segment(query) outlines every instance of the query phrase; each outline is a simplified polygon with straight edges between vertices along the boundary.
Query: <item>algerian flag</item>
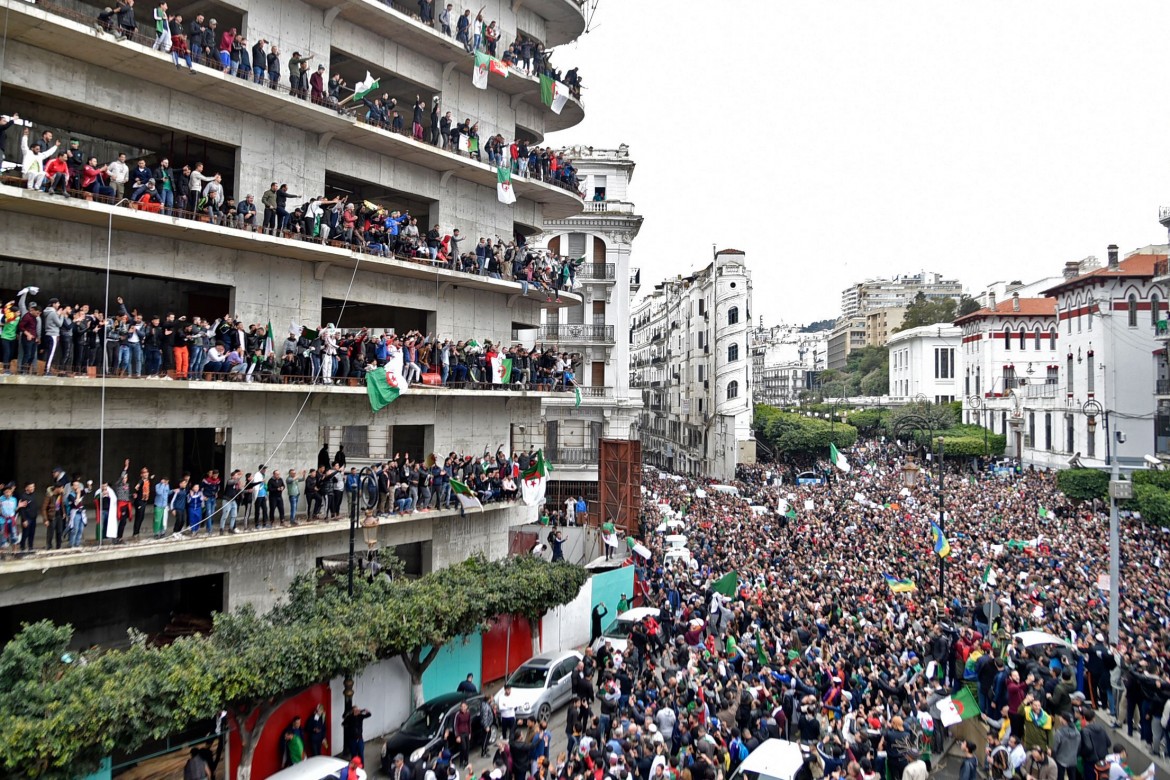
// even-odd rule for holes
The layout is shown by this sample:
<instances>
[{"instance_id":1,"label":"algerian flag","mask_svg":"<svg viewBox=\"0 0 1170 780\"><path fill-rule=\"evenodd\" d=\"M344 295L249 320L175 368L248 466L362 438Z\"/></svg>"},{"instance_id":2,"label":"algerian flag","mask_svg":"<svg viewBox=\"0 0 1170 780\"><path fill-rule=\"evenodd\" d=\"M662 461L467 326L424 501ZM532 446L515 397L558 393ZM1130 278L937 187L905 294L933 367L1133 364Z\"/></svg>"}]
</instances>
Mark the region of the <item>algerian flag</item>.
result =
<instances>
[{"instance_id":1,"label":"algerian flag","mask_svg":"<svg viewBox=\"0 0 1170 780\"><path fill-rule=\"evenodd\" d=\"M479 139L477 136L469 136L468 140L469 148L469 152L476 152L480 150Z\"/></svg>"},{"instance_id":2,"label":"algerian flag","mask_svg":"<svg viewBox=\"0 0 1170 780\"><path fill-rule=\"evenodd\" d=\"M961 688L958 692L941 700L937 704L941 716L942 724L947 727L951 726L963 721L977 717L980 713L980 708L969 690Z\"/></svg>"},{"instance_id":3,"label":"algerian flag","mask_svg":"<svg viewBox=\"0 0 1170 780\"><path fill-rule=\"evenodd\" d=\"M491 57L484 53L476 51L475 56L475 61L472 76L472 82L475 87L483 90L487 89Z\"/></svg>"},{"instance_id":4,"label":"algerian flag","mask_svg":"<svg viewBox=\"0 0 1170 780\"><path fill-rule=\"evenodd\" d=\"M1047 518L1049 514L1048 510L1042 505L1039 508L1039 517L1043 518Z\"/></svg>"},{"instance_id":5,"label":"algerian flag","mask_svg":"<svg viewBox=\"0 0 1170 780\"><path fill-rule=\"evenodd\" d=\"M547 488L547 476L550 470L546 460L543 455L543 450L539 450L530 467L525 470L521 476L522 481L521 485L522 499L527 506L534 506L544 502Z\"/></svg>"},{"instance_id":6,"label":"algerian flag","mask_svg":"<svg viewBox=\"0 0 1170 780\"><path fill-rule=\"evenodd\" d=\"M505 167L497 167L497 191L498 199L501 203L508 204L516 203L516 196L511 181L511 173L509 168Z\"/></svg>"},{"instance_id":7,"label":"algerian flag","mask_svg":"<svg viewBox=\"0 0 1170 780\"><path fill-rule=\"evenodd\" d=\"M470 152L470 138L467 134L461 133L459 136L458 147L461 152Z\"/></svg>"},{"instance_id":8,"label":"algerian flag","mask_svg":"<svg viewBox=\"0 0 1170 780\"><path fill-rule=\"evenodd\" d=\"M372 77L367 69L365 79L355 84L354 93L354 100L359 101L379 87L379 80Z\"/></svg>"},{"instance_id":9,"label":"algerian flag","mask_svg":"<svg viewBox=\"0 0 1170 780\"><path fill-rule=\"evenodd\" d=\"M626 540L627 546L630 551L645 559L649 559L652 555L650 550L632 537L627 537Z\"/></svg>"},{"instance_id":10,"label":"algerian flag","mask_svg":"<svg viewBox=\"0 0 1170 780\"><path fill-rule=\"evenodd\" d=\"M272 355L275 351L274 340L274 331L270 320L267 325L267 329L266 334L263 351L264 356Z\"/></svg>"},{"instance_id":11,"label":"algerian flag","mask_svg":"<svg viewBox=\"0 0 1170 780\"><path fill-rule=\"evenodd\" d=\"M107 512L105 532L105 538L110 539L117 538L118 533L117 500L116 494L112 487L107 484L104 490L104 495L109 505Z\"/></svg>"},{"instance_id":12,"label":"algerian flag","mask_svg":"<svg viewBox=\"0 0 1170 780\"><path fill-rule=\"evenodd\" d=\"M833 465L843 472L846 473L850 472L851 468L845 457L838 450L835 443L830 442L830 459Z\"/></svg>"},{"instance_id":13,"label":"algerian flag","mask_svg":"<svg viewBox=\"0 0 1170 780\"><path fill-rule=\"evenodd\" d=\"M738 572L732 571L722 577L713 584L712 589L716 592L728 597L732 597L736 594L738 587Z\"/></svg>"},{"instance_id":14,"label":"algerian flag","mask_svg":"<svg viewBox=\"0 0 1170 780\"><path fill-rule=\"evenodd\" d=\"M455 479L451 479L450 482L452 489L461 505L464 510L477 508L483 511L483 505L479 499L467 485Z\"/></svg>"},{"instance_id":15,"label":"algerian flag","mask_svg":"<svg viewBox=\"0 0 1170 780\"><path fill-rule=\"evenodd\" d=\"M986 585L993 587L997 586L997 575L991 563L988 563L982 575L982 582Z\"/></svg>"},{"instance_id":16,"label":"algerian flag","mask_svg":"<svg viewBox=\"0 0 1170 780\"><path fill-rule=\"evenodd\" d=\"M582 400L582 396L581 392L580 387L575 385L574 387L575 397L575 402L574 407L579 408L581 404Z\"/></svg>"},{"instance_id":17,"label":"algerian flag","mask_svg":"<svg viewBox=\"0 0 1170 780\"><path fill-rule=\"evenodd\" d=\"M545 75L540 76L542 102L547 106L556 114L560 114L568 98L568 89L562 84Z\"/></svg>"},{"instance_id":18,"label":"algerian flag","mask_svg":"<svg viewBox=\"0 0 1170 780\"><path fill-rule=\"evenodd\" d=\"M512 367L512 359L503 357L502 355L497 355L491 359L492 377L492 384L507 384L510 382Z\"/></svg>"},{"instance_id":19,"label":"algerian flag","mask_svg":"<svg viewBox=\"0 0 1170 780\"><path fill-rule=\"evenodd\" d=\"M400 352L397 358L387 363L385 367L380 367L366 373L366 385L372 411L376 412L395 400L403 393L408 390L408 384L402 374L402 357Z\"/></svg>"}]
</instances>

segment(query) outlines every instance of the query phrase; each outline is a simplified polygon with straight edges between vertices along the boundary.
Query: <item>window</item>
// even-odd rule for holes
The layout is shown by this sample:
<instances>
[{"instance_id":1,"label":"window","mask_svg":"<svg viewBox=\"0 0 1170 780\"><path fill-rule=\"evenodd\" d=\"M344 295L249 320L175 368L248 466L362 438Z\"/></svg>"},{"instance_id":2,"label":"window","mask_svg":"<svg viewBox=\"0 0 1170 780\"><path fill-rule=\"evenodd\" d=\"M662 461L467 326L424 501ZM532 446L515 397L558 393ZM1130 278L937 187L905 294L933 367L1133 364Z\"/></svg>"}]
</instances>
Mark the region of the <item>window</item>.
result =
<instances>
[{"instance_id":1,"label":"window","mask_svg":"<svg viewBox=\"0 0 1170 780\"><path fill-rule=\"evenodd\" d=\"M737 324L739 320L739 316L738 307L733 306L728 310L727 315L727 325L733 325Z\"/></svg>"},{"instance_id":2,"label":"window","mask_svg":"<svg viewBox=\"0 0 1170 780\"><path fill-rule=\"evenodd\" d=\"M1058 385L1059 371L1057 367L1051 365L1047 367L1046 385Z\"/></svg>"},{"instance_id":3,"label":"window","mask_svg":"<svg viewBox=\"0 0 1170 780\"><path fill-rule=\"evenodd\" d=\"M971 393L971 378L970 369L967 369L965 374L964 389L964 394L969 396Z\"/></svg>"},{"instance_id":4,"label":"window","mask_svg":"<svg viewBox=\"0 0 1170 780\"><path fill-rule=\"evenodd\" d=\"M1049 330L1049 350L1055 350L1056 346L1057 333L1057 329L1054 327Z\"/></svg>"},{"instance_id":5,"label":"window","mask_svg":"<svg viewBox=\"0 0 1170 780\"><path fill-rule=\"evenodd\" d=\"M936 379L954 379L954 348L935 348L934 353L934 367Z\"/></svg>"},{"instance_id":6,"label":"window","mask_svg":"<svg viewBox=\"0 0 1170 780\"><path fill-rule=\"evenodd\" d=\"M586 242L587 236L583 233L568 233L568 256L575 258L586 255Z\"/></svg>"},{"instance_id":7,"label":"window","mask_svg":"<svg viewBox=\"0 0 1170 780\"><path fill-rule=\"evenodd\" d=\"M1034 350L1041 350L1041 331L1038 325L1034 331Z\"/></svg>"},{"instance_id":8,"label":"window","mask_svg":"<svg viewBox=\"0 0 1170 780\"><path fill-rule=\"evenodd\" d=\"M1088 429L1085 441L1086 447L1086 455L1089 457L1095 457L1095 431L1092 427Z\"/></svg>"},{"instance_id":9,"label":"window","mask_svg":"<svg viewBox=\"0 0 1170 780\"><path fill-rule=\"evenodd\" d=\"M1156 327L1160 318L1160 298L1156 293L1151 296L1151 324Z\"/></svg>"},{"instance_id":10,"label":"window","mask_svg":"<svg viewBox=\"0 0 1170 780\"><path fill-rule=\"evenodd\" d=\"M704 381L706 378L705 370L706 366L701 364L698 367L698 381Z\"/></svg>"},{"instance_id":11,"label":"window","mask_svg":"<svg viewBox=\"0 0 1170 780\"><path fill-rule=\"evenodd\" d=\"M739 351L738 344L733 343L728 346L727 355L727 360L729 363L738 361Z\"/></svg>"},{"instance_id":12,"label":"window","mask_svg":"<svg viewBox=\"0 0 1170 780\"><path fill-rule=\"evenodd\" d=\"M1003 369L1003 374L1004 392L1013 389L1017 386L1017 382L1015 370L1013 366L1005 366Z\"/></svg>"},{"instance_id":13,"label":"window","mask_svg":"<svg viewBox=\"0 0 1170 780\"><path fill-rule=\"evenodd\" d=\"M1065 452L1071 453L1075 451L1075 435L1074 416L1071 414L1065 414L1066 438L1066 445Z\"/></svg>"},{"instance_id":14,"label":"window","mask_svg":"<svg viewBox=\"0 0 1170 780\"><path fill-rule=\"evenodd\" d=\"M728 401L738 397L738 381L732 380L727 384L726 397Z\"/></svg>"},{"instance_id":15,"label":"window","mask_svg":"<svg viewBox=\"0 0 1170 780\"><path fill-rule=\"evenodd\" d=\"M1035 412L1028 412L1028 425L1026 446L1030 448L1034 447L1035 439Z\"/></svg>"},{"instance_id":16,"label":"window","mask_svg":"<svg viewBox=\"0 0 1170 780\"><path fill-rule=\"evenodd\" d=\"M1087 384L1087 392L1090 397L1095 393L1095 357L1093 352L1089 351L1087 358L1086 380Z\"/></svg>"},{"instance_id":17,"label":"window","mask_svg":"<svg viewBox=\"0 0 1170 780\"><path fill-rule=\"evenodd\" d=\"M1021 325L1019 333L1019 347L1021 351L1026 349L1026 330L1024 325Z\"/></svg>"},{"instance_id":18,"label":"window","mask_svg":"<svg viewBox=\"0 0 1170 780\"><path fill-rule=\"evenodd\" d=\"M1074 391L1074 357L1070 352L1066 359L1066 391L1069 396L1073 395Z\"/></svg>"},{"instance_id":19,"label":"window","mask_svg":"<svg viewBox=\"0 0 1170 780\"><path fill-rule=\"evenodd\" d=\"M1004 333L1004 346L1005 350L1010 351L1011 349L1011 344L1012 330L1010 326L1005 326Z\"/></svg>"},{"instance_id":20,"label":"window","mask_svg":"<svg viewBox=\"0 0 1170 780\"><path fill-rule=\"evenodd\" d=\"M981 367L976 367L975 380L975 394L980 396L981 392Z\"/></svg>"},{"instance_id":21,"label":"window","mask_svg":"<svg viewBox=\"0 0 1170 780\"><path fill-rule=\"evenodd\" d=\"M1045 433L1045 450L1052 451L1053 447L1052 442L1052 417L1051 413L1045 413L1044 417Z\"/></svg>"},{"instance_id":22,"label":"window","mask_svg":"<svg viewBox=\"0 0 1170 780\"><path fill-rule=\"evenodd\" d=\"M1130 294L1128 297L1128 327L1137 327L1138 323L1138 305L1136 295Z\"/></svg>"}]
</instances>

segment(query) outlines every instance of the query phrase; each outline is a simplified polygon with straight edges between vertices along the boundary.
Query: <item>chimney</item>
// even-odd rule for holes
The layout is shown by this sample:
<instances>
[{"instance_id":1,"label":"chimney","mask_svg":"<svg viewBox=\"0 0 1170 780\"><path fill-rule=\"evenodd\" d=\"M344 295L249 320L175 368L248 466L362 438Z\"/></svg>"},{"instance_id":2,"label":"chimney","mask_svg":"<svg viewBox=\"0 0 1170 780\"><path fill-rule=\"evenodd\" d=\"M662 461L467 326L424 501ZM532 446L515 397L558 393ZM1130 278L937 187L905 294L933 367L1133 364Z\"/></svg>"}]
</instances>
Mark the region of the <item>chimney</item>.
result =
<instances>
[{"instance_id":1,"label":"chimney","mask_svg":"<svg viewBox=\"0 0 1170 780\"><path fill-rule=\"evenodd\" d=\"M1108 266L1109 270L1114 271L1119 270L1118 247L1116 244L1110 244L1107 249L1108 253Z\"/></svg>"},{"instance_id":2,"label":"chimney","mask_svg":"<svg viewBox=\"0 0 1170 780\"><path fill-rule=\"evenodd\" d=\"M1070 261L1065 263L1063 274L1063 278L1067 280L1077 277L1080 273L1080 264L1075 261Z\"/></svg>"},{"instance_id":3,"label":"chimney","mask_svg":"<svg viewBox=\"0 0 1170 780\"><path fill-rule=\"evenodd\" d=\"M1018 292L1014 292L1012 296L1012 306L1014 312L1020 312L1020 298Z\"/></svg>"},{"instance_id":4,"label":"chimney","mask_svg":"<svg viewBox=\"0 0 1170 780\"><path fill-rule=\"evenodd\" d=\"M996 299L996 295L994 291L988 291L988 309L994 311L996 308L997 303Z\"/></svg>"}]
</instances>

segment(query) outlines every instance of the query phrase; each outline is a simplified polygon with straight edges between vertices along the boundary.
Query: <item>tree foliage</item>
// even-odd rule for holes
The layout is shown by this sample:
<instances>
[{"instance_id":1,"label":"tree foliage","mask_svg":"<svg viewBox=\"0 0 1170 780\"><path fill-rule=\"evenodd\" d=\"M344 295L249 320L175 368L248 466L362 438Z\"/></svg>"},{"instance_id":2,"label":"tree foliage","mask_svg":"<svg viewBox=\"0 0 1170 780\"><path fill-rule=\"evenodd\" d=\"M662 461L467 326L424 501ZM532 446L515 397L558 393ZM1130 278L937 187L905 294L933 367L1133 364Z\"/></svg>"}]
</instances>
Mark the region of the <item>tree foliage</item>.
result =
<instances>
[{"instance_id":1,"label":"tree foliage","mask_svg":"<svg viewBox=\"0 0 1170 780\"><path fill-rule=\"evenodd\" d=\"M1145 522L1163 526L1170 526L1170 493L1151 484L1134 484L1134 498L1128 502L1130 508L1137 510Z\"/></svg>"},{"instance_id":2,"label":"tree foliage","mask_svg":"<svg viewBox=\"0 0 1170 780\"><path fill-rule=\"evenodd\" d=\"M244 740L241 774L250 766L251 749L265 721L284 699L313 684L359 670L380 659L399 656L421 674L439 648L459 636L486 629L498 614L521 614L535 623L545 611L574 599L589 575L583 567L525 556L489 562L477 557L415 580L381 578L356 581L354 598L347 598L343 583L324 580L316 573L299 576L292 584L284 601L264 616L247 607L215 617L213 634L181 639L166 647L149 647L139 635L124 649L73 654L68 651L73 629L44 621L26 626L0 652L0 775L42 778L71 778L91 772L102 758L117 749L131 751L147 742L190 727L227 708ZM244 727L254 714L257 722Z\"/></svg>"},{"instance_id":3,"label":"tree foliage","mask_svg":"<svg viewBox=\"0 0 1170 780\"><path fill-rule=\"evenodd\" d=\"M827 454L831 442L842 448L852 446L857 440L857 428L842 422L831 423L827 420L793 412L784 412L772 407L757 405L754 425L757 437L762 438L766 446L774 452Z\"/></svg>"},{"instance_id":4,"label":"tree foliage","mask_svg":"<svg viewBox=\"0 0 1170 780\"><path fill-rule=\"evenodd\" d=\"M919 292L907 308L902 324L896 331L902 331L921 326L944 323L950 323L955 320L958 303L954 298L944 298L933 300L928 299L923 292Z\"/></svg>"},{"instance_id":5,"label":"tree foliage","mask_svg":"<svg viewBox=\"0 0 1170 780\"><path fill-rule=\"evenodd\" d=\"M1057 473L1057 487L1071 500L1081 502L1107 498L1108 492L1109 475L1105 472L1097 469L1083 468L1069 468Z\"/></svg>"},{"instance_id":6,"label":"tree foliage","mask_svg":"<svg viewBox=\"0 0 1170 780\"><path fill-rule=\"evenodd\" d=\"M1160 489L1170 491L1170 471L1156 470L1138 470L1133 472L1132 479L1135 485L1151 485Z\"/></svg>"}]
</instances>

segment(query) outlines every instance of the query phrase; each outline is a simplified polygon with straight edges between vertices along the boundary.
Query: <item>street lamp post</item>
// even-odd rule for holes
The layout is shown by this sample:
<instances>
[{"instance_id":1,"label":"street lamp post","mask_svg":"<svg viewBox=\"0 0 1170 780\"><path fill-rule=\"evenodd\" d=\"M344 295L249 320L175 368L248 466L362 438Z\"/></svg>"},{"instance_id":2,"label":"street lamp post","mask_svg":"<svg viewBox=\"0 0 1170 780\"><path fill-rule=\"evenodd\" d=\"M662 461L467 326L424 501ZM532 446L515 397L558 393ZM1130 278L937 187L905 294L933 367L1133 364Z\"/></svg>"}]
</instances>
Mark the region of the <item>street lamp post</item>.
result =
<instances>
[{"instance_id":1,"label":"street lamp post","mask_svg":"<svg viewBox=\"0 0 1170 780\"><path fill-rule=\"evenodd\" d=\"M976 411L979 421L980 426L984 428L984 454L985 460L989 455L989 448L988 429L986 423L986 415L987 411L984 407L982 399L976 395L970 395L967 400L968 407Z\"/></svg>"},{"instance_id":2,"label":"street lamp post","mask_svg":"<svg viewBox=\"0 0 1170 780\"><path fill-rule=\"evenodd\" d=\"M938 524L940 531L945 532L944 456L944 439L942 435L935 436L935 421L930 415L930 402L920 395L916 400L921 412L914 412L901 416L895 424L891 435L899 448L908 453L920 451L925 455L933 451L936 440L938 447L937 455L938 467ZM908 487L913 487L917 484L918 468L910 464L903 471L904 484ZM939 592L941 597L945 598L945 558L939 557ZM922 434L926 434L926 442L919 445L919 440ZM908 440L903 443L904 436Z\"/></svg>"},{"instance_id":3,"label":"street lamp post","mask_svg":"<svg viewBox=\"0 0 1170 780\"><path fill-rule=\"evenodd\" d=\"M1109 570L1110 574L1109 601L1109 638L1111 643L1116 644L1119 639L1119 604L1120 554L1119 525L1117 500L1132 497L1132 483L1121 482L1118 458L1107 455L1107 461L1111 466L1111 474L1109 487L1110 503L1109 546ZM1095 435L1098 416L1102 416L1105 423L1107 453L1110 453L1109 430L1109 414L1098 401L1091 399L1083 403L1082 410L1087 418L1089 436Z\"/></svg>"}]
</instances>

